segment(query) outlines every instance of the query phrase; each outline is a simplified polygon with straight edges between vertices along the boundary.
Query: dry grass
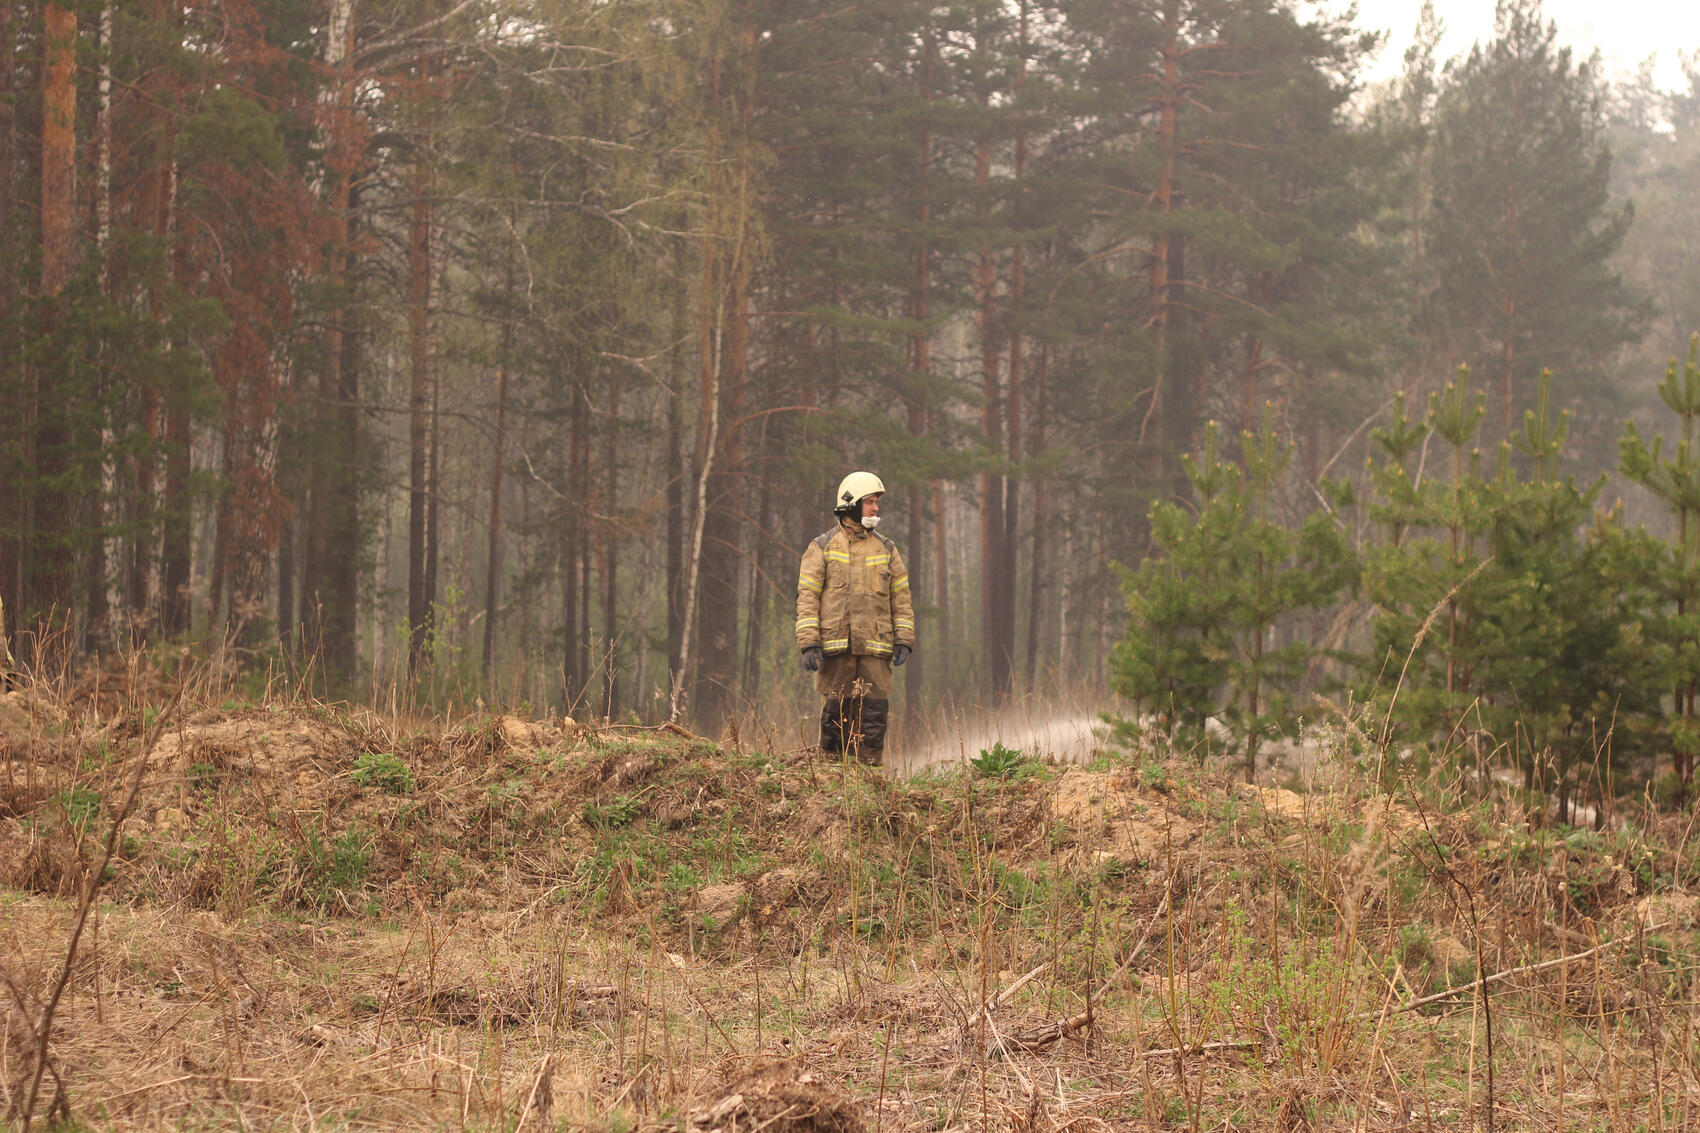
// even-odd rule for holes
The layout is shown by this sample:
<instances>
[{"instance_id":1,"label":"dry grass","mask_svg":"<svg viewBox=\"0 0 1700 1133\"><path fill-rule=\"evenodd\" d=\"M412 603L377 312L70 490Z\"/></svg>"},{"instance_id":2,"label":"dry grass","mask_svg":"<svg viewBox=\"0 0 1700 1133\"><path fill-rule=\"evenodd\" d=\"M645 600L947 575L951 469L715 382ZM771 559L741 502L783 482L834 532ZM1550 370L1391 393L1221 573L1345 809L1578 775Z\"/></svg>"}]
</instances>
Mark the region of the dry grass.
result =
<instances>
[{"instance_id":1,"label":"dry grass","mask_svg":"<svg viewBox=\"0 0 1700 1133\"><path fill-rule=\"evenodd\" d=\"M1696 873L1687 816L1662 816L1604 835L1532 824L1501 801L1412 783L1388 800L1327 736L1316 737L1320 785L1306 792L1238 785L1191 764L1110 755L1087 767L1025 765L1003 780L950 772L895 781L853 766L723 747L680 734L499 719L407 720L306 702L236 703L200 685L158 743L78 951L48 1044L50 1070L34 1113L101 1128L375 1128L788 1130L1403 1129L1676 1130L1700 1127L1694 997ZM5 978L0 1108L20 1122L43 1002L65 959L77 906L166 683L112 679L103 691L27 690L0 699L0 972Z\"/></svg>"}]
</instances>

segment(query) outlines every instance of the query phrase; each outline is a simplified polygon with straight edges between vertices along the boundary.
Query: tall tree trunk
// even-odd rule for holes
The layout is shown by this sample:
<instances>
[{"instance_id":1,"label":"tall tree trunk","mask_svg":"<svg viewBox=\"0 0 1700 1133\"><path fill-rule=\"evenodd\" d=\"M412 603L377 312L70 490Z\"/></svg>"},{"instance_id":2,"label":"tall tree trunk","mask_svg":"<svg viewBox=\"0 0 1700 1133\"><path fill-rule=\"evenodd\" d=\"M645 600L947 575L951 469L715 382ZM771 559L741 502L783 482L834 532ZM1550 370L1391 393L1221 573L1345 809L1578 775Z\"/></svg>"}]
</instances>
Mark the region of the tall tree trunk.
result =
<instances>
[{"instance_id":1,"label":"tall tree trunk","mask_svg":"<svg viewBox=\"0 0 1700 1133\"><path fill-rule=\"evenodd\" d=\"M409 404L409 508L408 559L409 675L417 674L430 629L431 601L428 578L430 570L427 547L429 499L432 488L429 479L429 461L432 391L429 372L430 205L425 195L425 173L422 162L414 171L414 200L410 209L409 240L409 303L408 312L410 363Z\"/></svg>"},{"instance_id":2,"label":"tall tree trunk","mask_svg":"<svg viewBox=\"0 0 1700 1133\"><path fill-rule=\"evenodd\" d=\"M1016 597L1020 540L1019 477L1012 475L1004 478L1004 529L1000 544L1001 557L997 631L1005 653L1001 676L1005 689L1013 686L1013 660L1016 647ZM1006 403L1007 456L1013 467L1022 460L1022 442L1024 363L1024 248L1018 235L1011 254L1009 293L1009 376ZM1014 142L1013 171L1016 225L1021 223L1020 195L1027 162L1026 124L1017 116ZM1015 98L1019 102L1026 83L1026 60L1029 12L1026 0L1021 1L1018 30L1018 54L1020 61L1015 81Z\"/></svg>"},{"instance_id":3,"label":"tall tree trunk","mask_svg":"<svg viewBox=\"0 0 1700 1133\"><path fill-rule=\"evenodd\" d=\"M324 199L344 215L341 238L327 250L324 271L327 289L341 301L330 313L324 336L313 416L312 458L307 500L306 545L302 573L301 639L307 652L318 660L329 689L344 685L353 675L358 591L358 558L364 538L358 521L360 500L358 402L360 352L354 254L360 229L357 139L353 135L355 83L350 57L355 43L354 0L331 0L328 12L322 60L336 78L321 106L319 130L329 153Z\"/></svg>"},{"instance_id":4,"label":"tall tree trunk","mask_svg":"<svg viewBox=\"0 0 1700 1133\"><path fill-rule=\"evenodd\" d=\"M947 520L946 496L943 479L934 479L931 486L933 537L933 551L931 564L935 606L938 611L938 641L935 648L941 663L934 683L943 691L955 692L948 686L952 675L944 663L953 655L955 620L951 611L948 550L950 543Z\"/></svg>"},{"instance_id":5,"label":"tall tree trunk","mask_svg":"<svg viewBox=\"0 0 1700 1133\"><path fill-rule=\"evenodd\" d=\"M333 687L353 679L357 655L356 643L361 555L367 539L361 504L363 443L360 400L364 337L364 322L359 280L349 261L361 235L360 178L352 178L347 189L344 289L346 300L340 314L338 380L328 434L332 441L337 482L327 506L328 546L324 561L321 629L325 672Z\"/></svg>"},{"instance_id":6,"label":"tall tree trunk","mask_svg":"<svg viewBox=\"0 0 1700 1133\"><path fill-rule=\"evenodd\" d=\"M78 29L76 7L51 2L44 7L45 52L43 74L40 219L42 248L41 287L43 295L58 296L75 270L76 152L77 91L75 82Z\"/></svg>"},{"instance_id":7,"label":"tall tree trunk","mask_svg":"<svg viewBox=\"0 0 1700 1133\"><path fill-rule=\"evenodd\" d=\"M1512 430L1515 398L1515 380L1520 313L1519 304L1521 257L1515 250L1521 245L1520 216L1520 202L1517 182L1513 179L1507 186L1502 204L1502 229L1505 248L1513 250L1504 268L1501 282L1503 327L1500 355L1502 417L1501 436L1509 439Z\"/></svg>"},{"instance_id":8,"label":"tall tree trunk","mask_svg":"<svg viewBox=\"0 0 1700 1133\"><path fill-rule=\"evenodd\" d=\"M602 615L606 670L604 712L611 719L619 713L618 570L618 526L611 520L618 512L618 485L620 477L620 378L619 373L609 372L608 413L603 432L601 511L606 518L601 522L600 561L603 588Z\"/></svg>"},{"instance_id":9,"label":"tall tree trunk","mask_svg":"<svg viewBox=\"0 0 1700 1133\"><path fill-rule=\"evenodd\" d=\"M589 710L592 704L590 683L593 676L591 642L590 607L591 603L589 562L593 551L589 469L590 437L589 390L583 377L573 379L568 420L566 529L568 533L568 553L562 565L565 637L564 668L568 680L567 694L572 711Z\"/></svg>"},{"instance_id":10,"label":"tall tree trunk","mask_svg":"<svg viewBox=\"0 0 1700 1133\"><path fill-rule=\"evenodd\" d=\"M1030 560L1030 577L1025 668L1025 685L1030 692L1037 688L1039 646L1044 623L1043 612L1048 581L1045 575L1048 565L1045 560L1049 522L1048 478L1039 474L1034 482L1032 523L1033 539ZM1044 454L1050 353L1049 343L1041 343L1039 354L1037 384L1031 433L1030 453L1036 459Z\"/></svg>"},{"instance_id":11,"label":"tall tree trunk","mask_svg":"<svg viewBox=\"0 0 1700 1133\"><path fill-rule=\"evenodd\" d=\"M161 624L167 636L180 637L191 629L192 527L190 488L192 441L191 423L186 407L174 402L168 407L166 433L165 511L162 528Z\"/></svg>"},{"instance_id":12,"label":"tall tree trunk","mask_svg":"<svg viewBox=\"0 0 1700 1133\"><path fill-rule=\"evenodd\" d=\"M143 447L132 460L133 490L128 557L127 607L131 641L143 642L164 613L157 607L162 510L160 460L167 440L162 389L150 381L140 389L140 430ZM166 79L156 73L143 79L142 88L151 104L145 135L148 140L137 211L137 228L152 235L162 249L170 243L174 222L176 174L174 151L174 122L165 109ZM147 15L161 29L176 27L178 9L176 0L151 0ZM164 322L164 280L169 268L147 282L149 311L155 322Z\"/></svg>"},{"instance_id":13,"label":"tall tree trunk","mask_svg":"<svg viewBox=\"0 0 1700 1133\"><path fill-rule=\"evenodd\" d=\"M1182 499L1191 488L1179 458L1196 447L1196 409L1202 394L1196 387L1202 371L1183 326L1185 290L1184 236L1166 219L1182 206L1183 198L1178 171L1180 107L1189 94L1179 70L1183 46L1181 16L1184 0L1164 0L1156 141L1159 170L1155 196L1157 209L1165 216L1153 245L1149 284L1154 338L1161 366L1154 393L1141 422L1137 442L1146 446L1148 425L1157 420L1164 443L1149 446L1138 461L1148 489L1161 492L1164 465L1168 466L1171 490Z\"/></svg>"},{"instance_id":14,"label":"tall tree trunk","mask_svg":"<svg viewBox=\"0 0 1700 1133\"><path fill-rule=\"evenodd\" d=\"M1164 0L1161 54L1162 73L1158 82L1158 119L1155 142L1158 170L1154 199L1157 211L1166 216L1174 210L1179 100L1183 97L1178 71L1180 46L1180 0ZM1148 423L1165 409L1166 387L1173 384L1169 326L1174 296L1171 287L1171 230L1163 223L1153 238L1150 256L1148 285L1149 301L1153 309L1151 317L1152 338L1159 357L1160 370L1152 397L1137 438L1143 444Z\"/></svg>"},{"instance_id":15,"label":"tall tree trunk","mask_svg":"<svg viewBox=\"0 0 1700 1133\"><path fill-rule=\"evenodd\" d=\"M18 188L19 155L17 122L16 55L17 29L15 4L0 2L0 82L0 325L6 325L13 315L20 286L18 268L23 258L19 239ZM15 612L21 610L20 534L24 494L23 485L26 415L17 391L16 358L0 359L0 438L0 615L8 606ZM9 624L0 616L0 666L4 666L11 640Z\"/></svg>"},{"instance_id":16,"label":"tall tree trunk","mask_svg":"<svg viewBox=\"0 0 1700 1133\"><path fill-rule=\"evenodd\" d=\"M580 572L578 568L584 539L584 518L577 476L578 466L577 454L580 445L583 422L579 407L583 398L576 377L569 392L568 433L565 467L568 498L565 502L561 521L562 543L560 559L563 645L561 662L563 690L568 713L578 712L586 675L582 668L580 641L588 630L580 624Z\"/></svg>"},{"instance_id":17,"label":"tall tree trunk","mask_svg":"<svg viewBox=\"0 0 1700 1133\"><path fill-rule=\"evenodd\" d=\"M770 530L772 504L771 477L762 477L759 481L759 499L755 529L760 540L746 575L747 582L745 640L741 686L744 696L751 702L760 704L765 621L764 612L769 605L769 591L763 584L763 566L769 541L764 534ZM759 447L765 449L765 434Z\"/></svg>"},{"instance_id":18,"label":"tall tree trunk","mask_svg":"<svg viewBox=\"0 0 1700 1133\"><path fill-rule=\"evenodd\" d=\"M495 422L489 510L484 634L481 671L486 694L494 698L496 693L493 671L502 578L504 570L503 555L504 543L502 499L507 447L507 412L509 364L513 348L513 265L510 257L507 268L503 297L504 317L497 360Z\"/></svg>"},{"instance_id":19,"label":"tall tree trunk","mask_svg":"<svg viewBox=\"0 0 1700 1133\"><path fill-rule=\"evenodd\" d=\"M749 271L742 255L731 267L722 377L714 383L725 402L719 412L724 423L703 528L697 638L701 645L694 719L709 733L719 732L735 710L738 580L742 565L741 537L745 527L743 452L736 424L743 415L747 387L747 352L749 317Z\"/></svg>"},{"instance_id":20,"label":"tall tree trunk","mask_svg":"<svg viewBox=\"0 0 1700 1133\"><path fill-rule=\"evenodd\" d=\"M569 483L578 518L577 559L574 566L578 573L577 593L579 604L578 616L579 634L573 645L577 652L577 665L582 681L580 693L587 711L593 702L590 682L594 674L592 642L590 567L594 546L594 524L592 520L590 460L592 432L588 381L580 381L575 390Z\"/></svg>"},{"instance_id":21,"label":"tall tree trunk","mask_svg":"<svg viewBox=\"0 0 1700 1133\"><path fill-rule=\"evenodd\" d=\"M918 392L930 386L932 336L927 326L930 310L931 208L932 136L929 126L923 124L918 140L915 216L919 238L915 253L910 295L909 312L914 330L910 336L909 357L912 384L916 391L910 396L908 425L911 436L918 440L927 435L928 409ZM914 584L923 583L928 565L923 540L923 500L919 493L908 509L908 565ZM908 704L919 706L926 670L926 656L918 649L905 666L905 691ZM920 98L930 103L932 97L932 70L935 46L934 37L930 28L924 32ZM934 515L934 523L942 522L942 516ZM916 593L924 593L917 584L913 586Z\"/></svg>"},{"instance_id":22,"label":"tall tree trunk","mask_svg":"<svg viewBox=\"0 0 1700 1133\"><path fill-rule=\"evenodd\" d=\"M114 599L112 569L120 560L120 549L112 532L117 493L117 469L114 459L114 432L106 396L110 360L103 347L95 401L101 406L99 424L91 430L88 441L99 456L98 484L86 504L89 515L84 525L90 536L86 572L86 613L82 648L86 654L98 655L107 650L111 642ZM94 242L100 292L112 296L112 114L113 7L109 2L102 7L99 20L100 60L97 79L94 129L96 183L92 202Z\"/></svg>"},{"instance_id":23,"label":"tall tree trunk","mask_svg":"<svg viewBox=\"0 0 1700 1133\"><path fill-rule=\"evenodd\" d=\"M755 208L750 136L754 107L756 29L746 13L739 34L738 84L732 93L736 115L734 147L729 172L732 180L720 200L728 249L721 267L710 274L721 286L705 290L703 301L710 305L712 338L706 353L711 373L705 376L705 394L722 402L712 408L718 450L702 456L714 466L707 485L707 513L699 517L697 623L693 630L700 647L693 718L708 732L717 732L730 720L735 701L738 588L744 528L744 458L740 426L748 390L752 233ZM712 89L719 91L718 72Z\"/></svg>"},{"instance_id":24,"label":"tall tree trunk","mask_svg":"<svg viewBox=\"0 0 1700 1133\"><path fill-rule=\"evenodd\" d=\"M980 475L980 654L982 681L997 706L1006 700L1009 689L1009 645L1001 636L1005 581L1003 576L1004 504L1004 476L988 470ZM1002 390L999 369L999 347L996 331L996 268L994 251L988 244L977 253L973 279L980 350L982 409L982 433L988 459L999 460L1003 457ZM982 227L989 225L991 148L989 140L982 138L976 146L975 183L979 200L977 211ZM982 97L982 106L989 106L989 99Z\"/></svg>"},{"instance_id":25,"label":"tall tree trunk","mask_svg":"<svg viewBox=\"0 0 1700 1133\"><path fill-rule=\"evenodd\" d=\"M276 559L276 630L280 646L286 656L293 656L294 647L297 643L296 630L298 624L297 597L295 590L298 554L297 539L297 524L293 517L283 522ZM299 620L306 620L303 612ZM303 611L308 603L302 602Z\"/></svg>"},{"instance_id":26,"label":"tall tree trunk","mask_svg":"<svg viewBox=\"0 0 1700 1133\"><path fill-rule=\"evenodd\" d=\"M77 90L75 81L78 30L76 8L52 2L44 8L44 47L40 181L41 293L48 298L59 296L75 271ZM72 564L70 498L61 485L69 467L69 438L65 398L58 388L52 359L36 372L34 466L37 482L34 521L27 535L35 545L29 566L28 601L37 613L36 658L58 623L63 624L69 613Z\"/></svg>"},{"instance_id":27,"label":"tall tree trunk","mask_svg":"<svg viewBox=\"0 0 1700 1133\"><path fill-rule=\"evenodd\" d=\"M441 419L440 410L441 376L434 367L430 377L430 401L428 421L428 440L424 592L429 634L434 638L447 635L447 627L439 623L438 599L440 595L441 543Z\"/></svg>"},{"instance_id":28,"label":"tall tree trunk","mask_svg":"<svg viewBox=\"0 0 1700 1133\"><path fill-rule=\"evenodd\" d=\"M1242 372L1242 384L1241 430L1247 433L1254 432L1258 417L1256 410L1259 376L1264 363L1262 338L1255 334L1248 337ZM1246 466L1246 455L1242 450L1240 463L1243 471Z\"/></svg>"},{"instance_id":29,"label":"tall tree trunk","mask_svg":"<svg viewBox=\"0 0 1700 1133\"><path fill-rule=\"evenodd\" d=\"M667 386L666 487L665 491L666 527L667 643L669 683L681 672L681 649L684 640L685 582L684 558L685 546L685 472L683 454L683 385L686 371L684 347L676 345L669 353ZM688 316L689 289L686 283L687 247L681 240L676 255L679 276L674 289L671 342L684 343Z\"/></svg>"}]
</instances>

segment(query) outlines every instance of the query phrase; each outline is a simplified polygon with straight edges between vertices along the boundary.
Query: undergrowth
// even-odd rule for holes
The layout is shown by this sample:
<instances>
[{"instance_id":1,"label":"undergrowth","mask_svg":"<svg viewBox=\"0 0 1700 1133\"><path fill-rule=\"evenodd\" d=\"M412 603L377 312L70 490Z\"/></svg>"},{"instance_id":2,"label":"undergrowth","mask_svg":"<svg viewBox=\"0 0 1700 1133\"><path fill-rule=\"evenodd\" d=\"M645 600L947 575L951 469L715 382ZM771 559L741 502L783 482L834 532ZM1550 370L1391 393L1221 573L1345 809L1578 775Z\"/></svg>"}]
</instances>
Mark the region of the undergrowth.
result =
<instances>
[{"instance_id":1,"label":"undergrowth","mask_svg":"<svg viewBox=\"0 0 1700 1133\"><path fill-rule=\"evenodd\" d=\"M27 689L0 701L0 916L9 1036L30 1035L64 952L63 916L118 833L100 884L96 939L69 970L67 1007L48 1045L47 1093L101 1126L342 1124L372 1126L678 1128L755 1055L784 1056L874 1128L1382 1128L1673 1129L1694 1127L1696 863L1686 838L1691 818L1621 801L1602 829L1560 825L1517 788L1463 773L1383 782L1348 732L1317 729L1304 791L1229 782L1228 769L1137 748L1066 768L997 747L962 766L894 779L849 763L740 748L666 730L572 727L489 714L459 721L390 717L307 701L234 702L207 692L164 713L164 697L98 705ZM12 1037L2 1100L16 1115L33 1051Z\"/></svg>"}]
</instances>

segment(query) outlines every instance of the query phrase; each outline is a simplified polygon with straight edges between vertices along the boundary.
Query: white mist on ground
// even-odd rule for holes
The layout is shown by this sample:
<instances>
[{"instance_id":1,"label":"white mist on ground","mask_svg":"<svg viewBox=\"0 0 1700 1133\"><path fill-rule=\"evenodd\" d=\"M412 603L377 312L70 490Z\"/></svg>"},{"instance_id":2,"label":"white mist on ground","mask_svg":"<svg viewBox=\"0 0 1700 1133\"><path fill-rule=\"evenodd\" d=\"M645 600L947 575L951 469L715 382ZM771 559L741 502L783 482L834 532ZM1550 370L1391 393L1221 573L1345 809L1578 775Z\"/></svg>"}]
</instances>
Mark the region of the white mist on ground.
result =
<instances>
[{"instance_id":1,"label":"white mist on ground","mask_svg":"<svg viewBox=\"0 0 1700 1133\"><path fill-rule=\"evenodd\" d=\"M1101 737L1105 728L1099 712L1045 710L1033 704L995 713L985 710L969 710L913 727L896 755L894 770L906 775L936 765L955 765L975 758L998 742L1029 757L1082 763L1106 747Z\"/></svg>"}]
</instances>

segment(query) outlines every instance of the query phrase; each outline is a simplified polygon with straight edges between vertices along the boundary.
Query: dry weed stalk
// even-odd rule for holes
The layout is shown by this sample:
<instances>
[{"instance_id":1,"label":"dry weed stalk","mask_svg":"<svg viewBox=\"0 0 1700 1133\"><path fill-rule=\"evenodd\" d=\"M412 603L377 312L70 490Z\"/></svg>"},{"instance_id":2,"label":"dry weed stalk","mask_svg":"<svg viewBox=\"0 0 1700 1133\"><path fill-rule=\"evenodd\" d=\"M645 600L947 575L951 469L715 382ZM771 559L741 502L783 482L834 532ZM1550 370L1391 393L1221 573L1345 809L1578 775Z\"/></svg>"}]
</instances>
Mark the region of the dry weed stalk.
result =
<instances>
[{"instance_id":1,"label":"dry weed stalk","mask_svg":"<svg viewBox=\"0 0 1700 1133\"><path fill-rule=\"evenodd\" d=\"M33 1047L27 1089L21 1102L9 1116L19 1119L22 1133L29 1133L39 1104L41 1088L51 1060L51 1041L56 1012L74 971L84 931L118 846L122 828L134 808L149 769L150 758L182 702L192 671L180 673L174 693L144 733L141 751L134 759L127 790L117 810L111 815L99 857L84 878L69 939L66 944L56 979L36 1018L28 1023ZM55 1071L56 1092L49 1114L49 1121L70 1117L70 1106L64 1083ZM27 1013L26 1003L15 980L7 978L19 1010Z\"/></svg>"}]
</instances>

